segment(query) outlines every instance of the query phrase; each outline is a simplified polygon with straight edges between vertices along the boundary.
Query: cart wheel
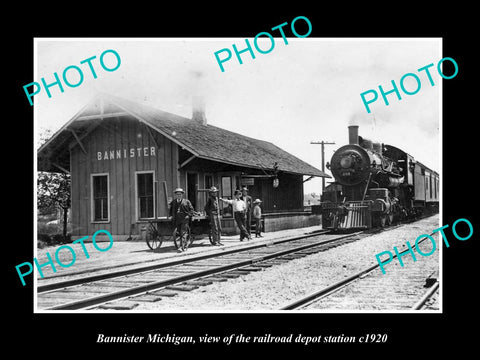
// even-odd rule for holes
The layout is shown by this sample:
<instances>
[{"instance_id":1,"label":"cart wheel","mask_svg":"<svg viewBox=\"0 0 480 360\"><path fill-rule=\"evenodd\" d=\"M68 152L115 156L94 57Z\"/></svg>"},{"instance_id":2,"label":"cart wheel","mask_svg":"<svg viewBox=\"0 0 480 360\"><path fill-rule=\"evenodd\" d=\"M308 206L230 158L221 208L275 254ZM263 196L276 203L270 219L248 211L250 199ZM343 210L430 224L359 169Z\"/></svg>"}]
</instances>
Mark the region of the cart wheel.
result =
<instances>
[{"instance_id":1,"label":"cart wheel","mask_svg":"<svg viewBox=\"0 0 480 360\"><path fill-rule=\"evenodd\" d=\"M190 232L190 228L187 224L186 229L182 234L175 229L173 233L173 238L176 249L180 249L181 247L184 251L185 250L190 246L193 241L193 237L192 237Z\"/></svg>"},{"instance_id":2,"label":"cart wheel","mask_svg":"<svg viewBox=\"0 0 480 360\"><path fill-rule=\"evenodd\" d=\"M208 233L209 237L209 240L212 245L215 245L215 243L213 239L212 231L210 229L209 231L209 235Z\"/></svg>"},{"instance_id":3,"label":"cart wheel","mask_svg":"<svg viewBox=\"0 0 480 360\"><path fill-rule=\"evenodd\" d=\"M163 237L161 236L157 236L156 238L147 240L147 243L150 249L155 250L161 247L161 246L163 242Z\"/></svg>"},{"instance_id":4,"label":"cart wheel","mask_svg":"<svg viewBox=\"0 0 480 360\"><path fill-rule=\"evenodd\" d=\"M193 243L194 237L191 233L190 230L190 228L188 228L188 236L186 238L186 245L185 249L186 249Z\"/></svg>"},{"instance_id":5,"label":"cart wheel","mask_svg":"<svg viewBox=\"0 0 480 360\"><path fill-rule=\"evenodd\" d=\"M155 250L158 248L160 248L163 242L163 236L160 235L157 229L152 226L150 226L148 234L147 232L146 240L147 244L150 249Z\"/></svg>"}]
</instances>

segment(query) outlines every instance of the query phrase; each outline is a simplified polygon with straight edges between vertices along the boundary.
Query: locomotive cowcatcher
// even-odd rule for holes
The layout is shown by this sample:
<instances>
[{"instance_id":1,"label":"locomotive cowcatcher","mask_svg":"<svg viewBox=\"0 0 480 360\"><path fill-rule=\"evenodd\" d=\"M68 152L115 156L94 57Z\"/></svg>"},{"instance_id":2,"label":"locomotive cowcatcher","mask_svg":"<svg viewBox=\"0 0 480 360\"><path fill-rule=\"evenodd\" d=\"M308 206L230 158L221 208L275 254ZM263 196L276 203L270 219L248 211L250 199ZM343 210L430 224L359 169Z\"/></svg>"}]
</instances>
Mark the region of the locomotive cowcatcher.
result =
<instances>
[{"instance_id":1,"label":"locomotive cowcatcher","mask_svg":"<svg viewBox=\"0 0 480 360\"><path fill-rule=\"evenodd\" d=\"M417 217L427 211L431 212L438 211L439 181L439 174L417 161L410 155L400 149L390 145L375 143L358 135L358 126L352 124L349 128L349 144L339 148L332 157L331 162L326 165L336 180L325 189L321 199L322 224L324 229L367 229L379 226L383 227L404 219Z\"/></svg>"}]
</instances>

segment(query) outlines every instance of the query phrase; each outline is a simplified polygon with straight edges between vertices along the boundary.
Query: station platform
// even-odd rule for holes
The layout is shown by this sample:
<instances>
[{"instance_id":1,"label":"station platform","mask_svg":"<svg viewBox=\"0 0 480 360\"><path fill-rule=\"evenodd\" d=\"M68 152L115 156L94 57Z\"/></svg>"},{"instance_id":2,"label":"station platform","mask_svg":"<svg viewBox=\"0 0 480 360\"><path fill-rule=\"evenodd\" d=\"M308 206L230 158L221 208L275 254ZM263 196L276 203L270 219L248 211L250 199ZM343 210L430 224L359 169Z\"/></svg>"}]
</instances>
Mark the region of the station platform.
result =
<instances>
[{"instance_id":1,"label":"station platform","mask_svg":"<svg viewBox=\"0 0 480 360\"><path fill-rule=\"evenodd\" d=\"M240 241L238 235L222 236L221 241L224 246L215 246L211 244L207 236L197 236L186 252L179 252L175 247L172 241L163 242L162 247L152 251L144 241L115 241L110 249L104 252L97 251L91 242L84 242L89 257L86 256L81 244L65 244L74 249L76 256L75 262L67 268L62 267L55 262L55 253L61 245L37 249L36 258L40 265L48 262L47 253L54 259L56 270L55 273L50 265L42 267L43 279L37 272L36 287L54 282L101 274L117 270L124 270L141 266L167 263L179 260L198 257L206 254L221 253L227 250L252 247L261 244L268 244L269 242L321 231L323 227L315 226L262 233L263 237L255 238L255 234L251 234L253 239ZM72 253L67 249L62 249L58 254L59 260L65 264L72 263Z\"/></svg>"}]
</instances>

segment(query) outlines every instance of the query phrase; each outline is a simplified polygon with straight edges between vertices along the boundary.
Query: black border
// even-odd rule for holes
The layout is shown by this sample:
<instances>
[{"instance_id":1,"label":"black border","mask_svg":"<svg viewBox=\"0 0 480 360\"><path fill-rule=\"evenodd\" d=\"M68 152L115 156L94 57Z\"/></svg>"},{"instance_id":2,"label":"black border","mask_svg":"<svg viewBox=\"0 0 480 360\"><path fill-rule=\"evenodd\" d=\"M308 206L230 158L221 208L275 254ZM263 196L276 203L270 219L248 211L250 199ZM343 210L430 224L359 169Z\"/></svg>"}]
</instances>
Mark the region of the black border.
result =
<instances>
[{"instance_id":1,"label":"black border","mask_svg":"<svg viewBox=\"0 0 480 360\"><path fill-rule=\"evenodd\" d=\"M477 74L474 63L476 57L469 54L475 43L469 41L469 23L450 23L449 19L468 16L453 6L446 12L433 6L421 11L417 4L391 10L374 8L373 3L363 3L358 10L344 4L334 10L317 5L294 9L287 4L276 3L261 13L257 7L241 3L235 5L225 3L212 8L190 9L188 4L174 11L146 4L133 9L130 3L126 12L123 4L113 5L103 13L95 6L87 6L65 12L44 8L39 12L29 9L29 14L18 18L21 26L7 33L9 53L4 69L11 77L8 87L8 102L4 106L16 134L13 146L4 139L4 149L10 153L4 172L7 215L4 219L4 228L9 230L4 240L7 245L3 273L9 288L4 316L13 315L8 321L7 342L12 349L31 349L39 353L64 345L75 353L83 354L126 349L155 351L159 356L171 351L205 350L216 353L226 350L263 350L283 352L287 348L294 348L299 355L309 352L346 349L364 350L374 355L388 356L394 348L404 355L453 346L463 350L474 344L474 329L468 321L475 312L474 281L478 215L469 205L476 202L477 157L473 146L476 142L474 78ZM258 33L301 15L308 17L314 27L310 37L443 37L443 55L454 58L459 66L459 74L453 79L443 81L443 224L451 224L459 218L468 218L475 228L474 236L467 241L450 241L450 248L444 248L444 314L175 314L33 314L33 285L21 287L14 266L33 258L32 240L33 174L33 110L26 101L22 86L33 81L33 37L231 37L252 38ZM207 334L222 337L232 333L253 336L269 333L280 336L300 333L306 335L361 335L365 333L388 333L388 344L354 345L349 344L289 345L218 344L183 346L152 344L96 344L96 335L102 332L110 335L161 333L196 336ZM12 192L19 184L23 190ZM467 117L466 110L472 108L472 112ZM22 215L17 217L19 206Z\"/></svg>"}]
</instances>

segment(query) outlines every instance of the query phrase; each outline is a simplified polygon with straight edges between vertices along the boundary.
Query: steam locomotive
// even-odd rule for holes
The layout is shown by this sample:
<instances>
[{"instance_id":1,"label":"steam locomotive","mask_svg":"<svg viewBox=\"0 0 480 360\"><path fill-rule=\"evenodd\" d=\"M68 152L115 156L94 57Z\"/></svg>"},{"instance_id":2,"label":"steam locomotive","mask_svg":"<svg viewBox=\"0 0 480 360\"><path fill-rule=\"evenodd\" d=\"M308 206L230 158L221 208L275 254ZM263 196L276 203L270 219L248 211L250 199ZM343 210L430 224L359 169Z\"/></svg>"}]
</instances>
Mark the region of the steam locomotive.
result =
<instances>
[{"instance_id":1,"label":"steam locomotive","mask_svg":"<svg viewBox=\"0 0 480 360\"><path fill-rule=\"evenodd\" d=\"M322 194L321 203L322 224L324 229L367 229L378 226L383 227L405 219L415 218L427 212L438 212L439 194L439 174L416 160L409 154L394 146L373 142L358 135L358 125L349 126L349 144L339 148L331 158L331 162L326 164L327 168L331 171L335 181L328 186Z\"/></svg>"}]
</instances>

